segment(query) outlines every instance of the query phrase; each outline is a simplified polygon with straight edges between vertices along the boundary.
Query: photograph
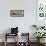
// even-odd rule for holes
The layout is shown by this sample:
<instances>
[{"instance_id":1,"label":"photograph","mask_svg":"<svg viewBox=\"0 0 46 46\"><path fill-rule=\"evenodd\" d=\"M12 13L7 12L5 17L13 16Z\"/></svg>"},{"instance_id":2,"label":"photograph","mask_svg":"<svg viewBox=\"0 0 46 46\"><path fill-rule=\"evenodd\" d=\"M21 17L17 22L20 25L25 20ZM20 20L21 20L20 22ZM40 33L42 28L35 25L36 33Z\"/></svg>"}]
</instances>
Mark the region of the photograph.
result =
<instances>
[{"instance_id":1,"label":"photograph","mask_svg":"<svg viewBox=\"0 0 46 46\"><path fill-rule=\"evenodd\" d=\"M10 16L13 17L24 17L24 10L11 10L10 12Z\"/></svg>"}]
</instances>

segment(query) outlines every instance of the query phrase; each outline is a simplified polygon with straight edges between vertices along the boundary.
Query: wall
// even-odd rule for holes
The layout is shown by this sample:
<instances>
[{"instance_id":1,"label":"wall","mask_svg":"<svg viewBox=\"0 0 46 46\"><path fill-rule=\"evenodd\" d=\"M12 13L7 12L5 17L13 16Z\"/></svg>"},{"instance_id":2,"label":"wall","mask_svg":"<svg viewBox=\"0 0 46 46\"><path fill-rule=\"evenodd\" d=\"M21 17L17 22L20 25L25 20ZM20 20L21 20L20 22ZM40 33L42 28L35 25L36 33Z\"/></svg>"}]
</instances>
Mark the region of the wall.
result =
<instances>
[{"instance_id":1,"label":"wall","mask_svg":"<svg viewBox=\"0 0 46 46\"><path fill-rule=\"evenodd\" d=\"M12 27L14 27L18 26L19 28L19 32L30 32L30 35L33 35L31 33L33 32L30 27L32 24L36 24L36 0L0 0L0 34L2 34L6 32L11 32L8 30L6 30ZM24 9L24 17L10 17L10 10L14 9L12 10L16 9L18 10L19 9Z\"/></svg>"}]
</instances>

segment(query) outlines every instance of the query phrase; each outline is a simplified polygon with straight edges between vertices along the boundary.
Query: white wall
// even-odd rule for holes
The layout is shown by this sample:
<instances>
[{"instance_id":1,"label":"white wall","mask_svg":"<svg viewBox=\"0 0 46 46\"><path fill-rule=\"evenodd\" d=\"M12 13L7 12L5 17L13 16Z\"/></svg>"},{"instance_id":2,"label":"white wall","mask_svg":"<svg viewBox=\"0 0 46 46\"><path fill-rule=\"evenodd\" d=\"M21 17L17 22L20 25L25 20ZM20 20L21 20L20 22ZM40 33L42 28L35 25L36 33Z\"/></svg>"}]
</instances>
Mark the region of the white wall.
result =
<instances>
[{"instance_id":1,"label":"white wall","mask_svg":"<svg viewBox=\"0 0 46 46\"><path fill-rule=\"evenodd\" d=\"M0 34L1 34L6 31L6 29L13 27L14 27L18 26L19 27L19 31L22 32L30 32L30 35L32 31L30 27L32 24L36 24L36 0L0 0ZM24 17L10 17L10 10L14 9L12 10L16 9L14 10L18 9L16 10L23 9L24 9ZM8 31L7 30L7 32L8 32Z\"/></svg>"}]
</instances>

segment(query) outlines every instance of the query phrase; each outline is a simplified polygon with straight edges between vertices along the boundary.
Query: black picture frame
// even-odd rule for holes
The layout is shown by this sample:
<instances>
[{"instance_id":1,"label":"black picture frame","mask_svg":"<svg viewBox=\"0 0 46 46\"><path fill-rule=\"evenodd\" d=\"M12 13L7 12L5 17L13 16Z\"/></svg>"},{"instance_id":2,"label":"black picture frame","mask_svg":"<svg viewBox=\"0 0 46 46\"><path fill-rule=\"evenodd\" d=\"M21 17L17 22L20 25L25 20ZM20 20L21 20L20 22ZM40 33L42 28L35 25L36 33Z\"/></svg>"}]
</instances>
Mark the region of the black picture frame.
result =
<instances>
[{"instance_id":1,"label":"black picture frame","mask_svg":"<svg viewBox=\"0 0 46 46\"><path fill-rule=\"evenodd\" d=\"M11 10L10 12L10 16L13 17L24 17L24 10Z\"/></svg>"}]
</instances>

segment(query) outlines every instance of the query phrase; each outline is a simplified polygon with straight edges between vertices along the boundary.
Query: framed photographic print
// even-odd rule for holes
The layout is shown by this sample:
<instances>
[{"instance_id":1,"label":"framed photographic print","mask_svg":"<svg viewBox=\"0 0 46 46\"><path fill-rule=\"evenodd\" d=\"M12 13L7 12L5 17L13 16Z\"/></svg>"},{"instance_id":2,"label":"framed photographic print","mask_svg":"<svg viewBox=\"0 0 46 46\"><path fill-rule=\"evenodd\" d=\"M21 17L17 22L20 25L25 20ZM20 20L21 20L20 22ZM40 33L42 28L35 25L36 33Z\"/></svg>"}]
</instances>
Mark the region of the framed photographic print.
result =
<instances>
[{"instance_id":1,"label":"framed photographic print","mask_svg":"<svg viewBox=\"0 0 46 46\"><path fill-rule=\"evenodd\" d=\"M11 10L10 12L10 16L13 17L24 17L24 10Z\"/></svg>"}]
</instances>

